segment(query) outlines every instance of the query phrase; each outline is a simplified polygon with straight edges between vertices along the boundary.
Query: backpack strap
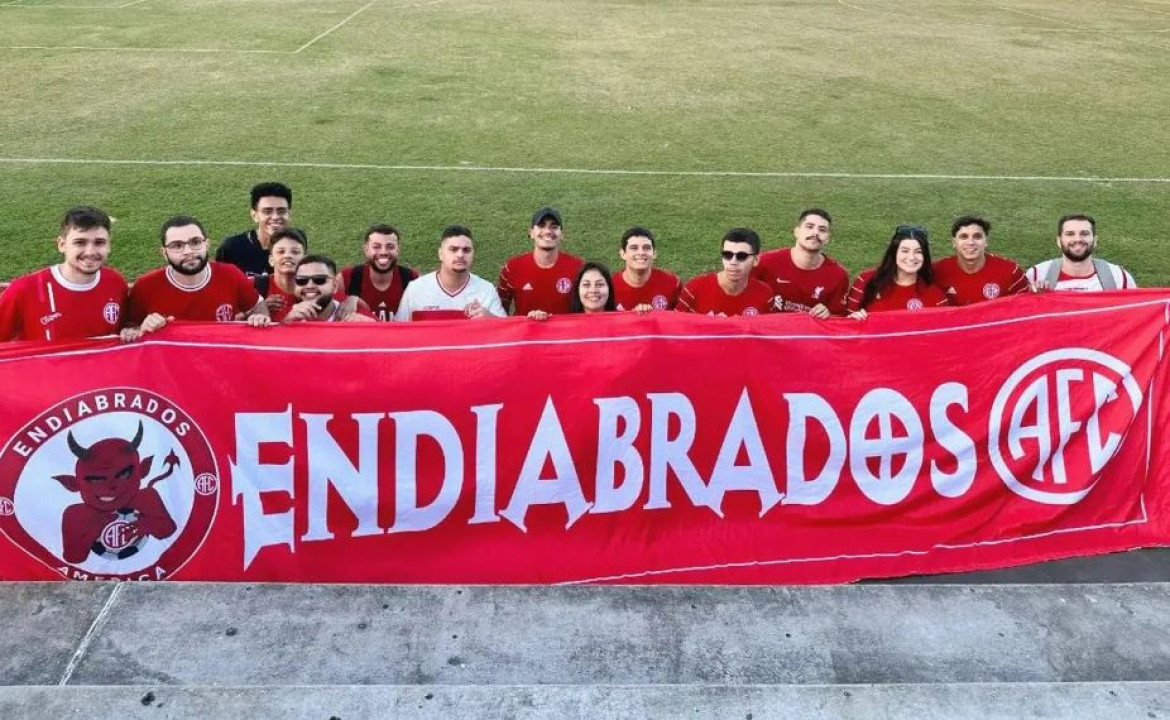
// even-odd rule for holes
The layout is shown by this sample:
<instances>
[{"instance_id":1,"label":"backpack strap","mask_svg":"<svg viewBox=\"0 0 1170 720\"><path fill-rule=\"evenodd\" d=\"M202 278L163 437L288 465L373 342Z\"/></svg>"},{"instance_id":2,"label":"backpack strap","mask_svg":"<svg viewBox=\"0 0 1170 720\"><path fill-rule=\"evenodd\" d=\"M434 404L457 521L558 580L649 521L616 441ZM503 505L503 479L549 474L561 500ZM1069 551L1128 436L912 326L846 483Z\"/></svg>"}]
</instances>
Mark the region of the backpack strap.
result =
<instances>
[{"instance_id":1,"label":"backpack strap","mask_svg":"<svg viewBox=\"0 0 1170 720\"><path fill-rule=\"evenodd\" d=\"M1092 261L1102 289L1104 291L1108 291L1117 289L1117 285L1110 265L1106 261L1093 257Z\"/></svg>"},{"instance_id":2,"label":"backpack strap","mask_svg":"<svg viewBox=\"0 0 1170 720\"><path fill-rule=\"evenodd\" d=\"M403 289L413 280L413 272L411 268L400 264L397 269L401 285Z\"/></svg>"},{"instance_id":3,"label":"backpack strap","mask_svg":"<svg viewBox=\"0 0 1170 720\"><path fill-rule=\"evenodd\" d=\"M1062 260L1058 258L1049 261L1049 265L1045 280L1049 289L1054 289L1058 281L1062 264Z\"/></svg>"},{"instance_id":4,"label":"backpack strap","mask_svg":"<svg viewBox=\"0 0 1170 720\"><path fill-rule=\"evenodd\" d=\"M352 267L350 279L347 285L346 294L352 297L359 297L361 292L365 267L364 265L356 265Z\"/></svg>"},{"instance_id":5,"label":"backpack strap","mask_svg":"<svg viewBox=\"0 0 1170 720\"><path fill-rule=\"evenodd\" d=\"M253 278L253 285L263 299L268 296L270 288L270 275L258 275Z\"/></svg>"}]
</instances>

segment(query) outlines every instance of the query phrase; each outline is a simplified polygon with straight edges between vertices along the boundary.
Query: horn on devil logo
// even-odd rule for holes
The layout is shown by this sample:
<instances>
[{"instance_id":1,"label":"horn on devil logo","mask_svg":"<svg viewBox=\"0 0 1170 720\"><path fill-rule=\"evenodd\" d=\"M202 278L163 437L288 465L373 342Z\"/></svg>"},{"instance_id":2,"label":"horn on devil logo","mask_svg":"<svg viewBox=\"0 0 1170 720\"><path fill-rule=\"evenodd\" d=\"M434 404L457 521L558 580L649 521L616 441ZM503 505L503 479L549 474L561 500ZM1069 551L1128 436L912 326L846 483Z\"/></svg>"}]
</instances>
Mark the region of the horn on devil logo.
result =
<instances>
[{"instance_id":1,"label":"horn on devil logo","mask_svg":"<svg viewBox=\"0 0 1170 720\"><path fill-rule=\"evenodd\" d=\"M131 452L137 452L139 445L143 438L144 430L142 421L140 420L138 425L138 429L135 436L130 442L130 446Z\"/></svg>"},{"instance_id":2,"label":"horn on devil logo","mask_svg":"<svg viewBox=\"0 0 1170 720\"><path fill-rule=\"evenodd\" d=\"M76 441L70 430L67 435L67 442L71 451L77 458L82 459L88 454L88 448L81 445Z\"/></svg>"}]
</instances>

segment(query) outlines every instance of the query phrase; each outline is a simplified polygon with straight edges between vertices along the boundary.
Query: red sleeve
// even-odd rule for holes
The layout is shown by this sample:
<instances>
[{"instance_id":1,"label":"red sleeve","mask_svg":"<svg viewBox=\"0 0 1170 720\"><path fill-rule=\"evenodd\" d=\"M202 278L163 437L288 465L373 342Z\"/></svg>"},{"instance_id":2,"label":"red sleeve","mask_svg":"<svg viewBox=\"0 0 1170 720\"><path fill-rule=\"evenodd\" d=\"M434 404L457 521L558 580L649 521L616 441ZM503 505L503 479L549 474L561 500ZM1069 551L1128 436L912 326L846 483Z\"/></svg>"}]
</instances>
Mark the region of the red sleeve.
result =
<instances>
[{"instance_id":1,"label":"red sleeve","mask_svg":"<svg viewBox=\"0 0 1170 720\"><path fill-rule=\"evenodd\" d=\"M514 289L512 284L511 273L509 263L505 263L500 272L497 284L497 291L504 309L506 313L510 311L512 302L514 297Z\"/></svg>"},{"instance_id":2,"label":"red sleeve","mask_svg":"<svg viewBox=\"0 0 1170 720\"><path fill-rule=\"evenodd\" d=\"M128 327L136 327L142 323L147 313L147 303L144 299L145 292L143 286L141 278L130 287L126 307L126 319L124 325Z\"/></svg>"},{"instance_id":3,"label":"red sleeve","mask_svg":"<svg viewBox=\"0 0 1170 720\"><path fill-rule=\"evenodd\" d=\"M0 342L19 339L21 335L20 296L23 283L17 280L0 293Z\"/></svg>"},{"instance_id":4,"label":"red sleeve","mask_svg":"<svg viewBox=\"0 0 1170 720\"><path fill-rule=\"evenodd\" d=\"M680 299L683 288L682 280L676 277L674 279L673 288L669 296L669 300L668 309L674 309L677 305Z\"/></svg>"},{"instance_id":5,"label":"red sleeve","mask_svg":"<svg viewBox=\"0 0 1170 720\"><path fill-rule=\"evenodd\" d=\"M696 298L692 287L692 283L688 283L681 291L674 309L679 312L684 312L695 313Z\"/></svg>"},{"instance_id":6,"label":"red sleeve","mask_svg":"<svg viewBox=\"0 0 1170 720\"><path fill-rule=\"evenodd\" d=\"M1008 295L1027 293L1031 291L1031 287L1026 278L1022 270L1018 264L1013 264L1008 287L1006 293Z\"/></svg>"},{"instance_id":7,"label":"red sleeve","mask_svg":"<svg viewBox=\"0 0 1170 720\"><path fill-rule=\"evenodd\" d=\"M238 308L242 312L246 313L252 310L257 304L263 300L253 283L242 271L232 265L225 265L224 268L229 268L232 274Z\"/></svg>"},{"instance_id":8,"label":"red sleeve","mask_svg":"<svg viewBox=\"0 0 1170 720\"><path fill-rule=\"evenodd\" d=\"M866 272L861 272L854 281L848 293L846 305L847 312L853 312L861 309L861 303L864 293L865 285L869 278Z\"/></svg>"}]
</instances>

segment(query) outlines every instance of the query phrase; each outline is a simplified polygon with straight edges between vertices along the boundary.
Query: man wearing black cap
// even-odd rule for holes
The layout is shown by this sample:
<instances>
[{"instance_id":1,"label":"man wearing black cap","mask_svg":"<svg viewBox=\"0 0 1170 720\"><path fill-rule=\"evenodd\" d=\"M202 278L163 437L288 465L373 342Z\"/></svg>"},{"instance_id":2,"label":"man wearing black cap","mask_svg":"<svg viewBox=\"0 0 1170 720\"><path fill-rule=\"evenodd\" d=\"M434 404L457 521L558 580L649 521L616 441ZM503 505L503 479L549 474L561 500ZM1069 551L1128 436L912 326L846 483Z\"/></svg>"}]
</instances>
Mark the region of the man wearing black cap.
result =
<instances>
[{"instance_id":1,"label":"man wearing black cap","mask_svg":"<svg viewBox=\"0 0 1170 720\"><path fill-rule=\"evenodd\" d=\"M542 207L533 214L529 235L534 244L534 251L510 258L501 271L497 284L497 290L504 308L513 307L513 315L526 316L533 314L564 314L569 312L574 278L584 263L581 259L561 250L563 221L559 211L551 207Z\"/></svg>"}]
</instances>

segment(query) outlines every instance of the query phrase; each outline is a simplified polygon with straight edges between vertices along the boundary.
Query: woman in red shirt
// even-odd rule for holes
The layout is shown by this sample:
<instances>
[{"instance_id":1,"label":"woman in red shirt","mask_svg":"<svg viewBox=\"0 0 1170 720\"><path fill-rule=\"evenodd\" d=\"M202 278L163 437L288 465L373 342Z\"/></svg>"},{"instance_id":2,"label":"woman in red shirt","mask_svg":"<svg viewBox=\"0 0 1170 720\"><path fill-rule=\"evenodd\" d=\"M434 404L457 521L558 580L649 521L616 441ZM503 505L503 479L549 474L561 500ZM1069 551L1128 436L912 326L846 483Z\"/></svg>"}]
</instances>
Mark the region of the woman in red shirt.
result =
<instances>
[{"instance_id":1,"label":"woman in red shirt","mask_svg":"<svg viewBox=\"0 0 1170 720\"><path fill-rule=\"evenodd\" d=\"M927 229L920 226L902 225L897 227L879 266L865 270L856 277L848 297L848 308L853 319L864 319L869 312L897 310L918 310L924 308L950 305L944 290L934 284Z\"/></svg>"}]
</instances>

